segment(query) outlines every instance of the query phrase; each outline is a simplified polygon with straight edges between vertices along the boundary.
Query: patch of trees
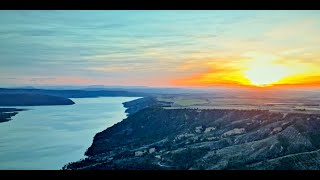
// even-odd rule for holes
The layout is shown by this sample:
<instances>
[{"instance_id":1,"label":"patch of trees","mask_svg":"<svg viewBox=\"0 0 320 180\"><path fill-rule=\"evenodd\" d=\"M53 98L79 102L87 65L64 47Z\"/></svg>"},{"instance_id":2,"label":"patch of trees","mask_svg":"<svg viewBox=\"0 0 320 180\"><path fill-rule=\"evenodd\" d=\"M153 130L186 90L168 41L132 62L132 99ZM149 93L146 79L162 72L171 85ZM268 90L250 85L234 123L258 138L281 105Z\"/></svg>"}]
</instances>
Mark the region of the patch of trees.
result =
<instances>
[{"instance_id":1,"label":"patch of trees","mask_svg":"<svg viewBox=\"0 0 320 180\"><path fill-rule=\"evenodd\" d=\"M200 159L201 158L211 150L208 148L188 148L184 150L183 150L180 152L176 152L171 154L171 156L170 160L172 161L172 165L176 166L179 169L188 169L192 167L192 166L196 164L196 160Z\"/></svg>"}]
</instances>

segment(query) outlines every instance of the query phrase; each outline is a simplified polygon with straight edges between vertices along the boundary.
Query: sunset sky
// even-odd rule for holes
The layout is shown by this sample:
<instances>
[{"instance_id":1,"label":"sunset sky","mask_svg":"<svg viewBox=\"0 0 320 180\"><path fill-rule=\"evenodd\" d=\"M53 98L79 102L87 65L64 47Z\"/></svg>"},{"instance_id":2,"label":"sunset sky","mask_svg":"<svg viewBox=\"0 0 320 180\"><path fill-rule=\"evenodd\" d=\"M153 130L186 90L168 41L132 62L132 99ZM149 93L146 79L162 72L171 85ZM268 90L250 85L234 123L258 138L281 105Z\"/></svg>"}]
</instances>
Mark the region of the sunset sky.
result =
<instances>
[{"instance_id":1,"label":"sunset sky","mask_svg":"<svg viewBox=\"0 0 320 180\"><path fill-rule=\"evenodd\" d=\"M19 85L128 85L158 86L193 86L264 87L276 86L289 87L320 87L320 11L0 11L0 85L4 86Z\"/></svg>"}]
</instances>

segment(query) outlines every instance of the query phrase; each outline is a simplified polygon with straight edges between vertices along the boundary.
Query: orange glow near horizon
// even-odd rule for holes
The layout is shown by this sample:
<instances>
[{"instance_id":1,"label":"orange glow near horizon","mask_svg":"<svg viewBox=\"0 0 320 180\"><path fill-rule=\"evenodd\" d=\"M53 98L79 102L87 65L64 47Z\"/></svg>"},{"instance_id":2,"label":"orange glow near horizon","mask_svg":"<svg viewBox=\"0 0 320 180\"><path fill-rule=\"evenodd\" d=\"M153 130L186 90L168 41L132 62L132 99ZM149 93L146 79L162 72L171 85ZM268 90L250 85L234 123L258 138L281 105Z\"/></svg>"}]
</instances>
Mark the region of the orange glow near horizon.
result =
<instances>
[{"instance_id":1,"label":"orange glow near horizon","mask_svg":"<svg viewBox=\"0 0 320 180\"><path fill-rule=\"evenodd\" d=\"M219 86L238 87L261 88L285 88L316 87L320 87L320 75L318 71L318 68L311 64L303 63L289 60L280 58L276 56L267 54L257 53L248 54L249 58L243 61L243 63L233 64L231 67L219 64L209 63L211 66L209 71L200 73L187 77L173 80L171 84L178 86Z\"/></svg>"}]
</instances>

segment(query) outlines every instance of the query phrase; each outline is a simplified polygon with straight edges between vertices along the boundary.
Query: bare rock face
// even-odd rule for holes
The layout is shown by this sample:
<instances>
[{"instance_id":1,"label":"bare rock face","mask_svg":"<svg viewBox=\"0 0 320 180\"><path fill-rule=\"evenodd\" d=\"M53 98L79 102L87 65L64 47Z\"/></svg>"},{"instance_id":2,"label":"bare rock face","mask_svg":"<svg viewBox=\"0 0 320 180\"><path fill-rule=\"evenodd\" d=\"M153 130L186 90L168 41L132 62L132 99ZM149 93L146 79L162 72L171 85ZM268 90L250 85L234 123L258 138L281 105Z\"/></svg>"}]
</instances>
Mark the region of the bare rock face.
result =
<instances>
[{"instance_id":1,"label":"bare rock face","mask_svg":"<svg viewBox=\"0 0 320 180\"><path fill-rule=\"evenodd\" d=\"M222 134L223 137L228 137L229 136L241 134L245 132L245 129L243 128L237 128L233 129Z\"/></svg>"},{"instance_id":2,"label":"bare rock face","mask_svg":"<svg viewBox=\"0 0 320 180\"><path fill-rule=\"evenodd\" d=\"M217 128L213 127L207 127L204 132L205 133L210 133L210 132L215 130Z\"/></svg>"}]
</instances>

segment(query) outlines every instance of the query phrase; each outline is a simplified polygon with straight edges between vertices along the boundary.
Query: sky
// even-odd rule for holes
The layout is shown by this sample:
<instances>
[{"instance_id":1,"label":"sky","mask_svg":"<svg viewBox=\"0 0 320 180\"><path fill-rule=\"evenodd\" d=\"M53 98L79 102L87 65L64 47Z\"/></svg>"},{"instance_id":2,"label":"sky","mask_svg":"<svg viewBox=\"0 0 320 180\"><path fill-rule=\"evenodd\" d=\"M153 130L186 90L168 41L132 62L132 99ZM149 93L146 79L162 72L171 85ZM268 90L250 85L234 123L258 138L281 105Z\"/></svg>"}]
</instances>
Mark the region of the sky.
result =
<instances>
[{"instance_id":1,"label":"sky","mask_svg":"<svg viewBox=\"0 0 320 180\"><path fill-rule=\"evenodd\" d=\"M320 11L191 11L41 11L0 11L0 85L4 86L21 85L103 85L162 86L189 86L250 87L320 87Z\"/></svg>"}]
</instances>

